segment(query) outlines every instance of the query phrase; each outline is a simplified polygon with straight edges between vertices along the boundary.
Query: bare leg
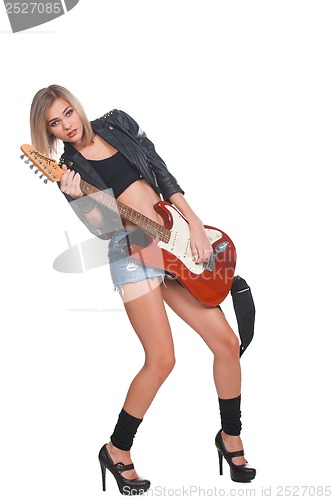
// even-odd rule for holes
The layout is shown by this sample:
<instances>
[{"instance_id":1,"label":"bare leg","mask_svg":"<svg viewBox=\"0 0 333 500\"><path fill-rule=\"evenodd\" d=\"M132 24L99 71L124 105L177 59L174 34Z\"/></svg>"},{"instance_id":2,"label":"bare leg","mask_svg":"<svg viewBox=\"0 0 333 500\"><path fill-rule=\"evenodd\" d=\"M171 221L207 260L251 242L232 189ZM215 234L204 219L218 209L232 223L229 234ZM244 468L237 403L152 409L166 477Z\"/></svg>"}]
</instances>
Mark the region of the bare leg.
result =
<instances>
[{"instance_id":1,"label":"bare leg","mask_svg":"<svg viewBox=\"0 0 333 500\"><path fill-rule=\"evenodd\" d=\"M231 399L239 396L241 392L241 372L239 356L239 340L228 323L223 313L216 307L210 308L206 308L183 287L174 281L168 280L167 285L162 291L164 298L167 303L176 313L180 317L199 334L213 353L214 357L213 368L213 372L214 380L218 396L222 399ZM222 438L228 452L237 451L243 449L242 442L240 436L231 436L222 432ZM241 465L246 462L244 457L236 457L232 459L235 465Z\"/></svg>"},{"instance_id":2,"label":"bare leg","mask_svg":"<svg viewBox=\"0 0 333 500\"><path fill-rule=\"evenodd\" d=\"M130 385L124 404L125 411L136 418L142 418L152 402L158 390L172 370L175 362L173 339L163 300L161 286L153 286L149 293L145 293L149 280L124 285L124 295L122 296L129 319L142 344L145 354L145 363ZM106 446L113 462L131 463L130 452L118 449L111 442ZM137 475L134 469L121 474L128 479L134 479Z\"/></svg>"}]
</instances>

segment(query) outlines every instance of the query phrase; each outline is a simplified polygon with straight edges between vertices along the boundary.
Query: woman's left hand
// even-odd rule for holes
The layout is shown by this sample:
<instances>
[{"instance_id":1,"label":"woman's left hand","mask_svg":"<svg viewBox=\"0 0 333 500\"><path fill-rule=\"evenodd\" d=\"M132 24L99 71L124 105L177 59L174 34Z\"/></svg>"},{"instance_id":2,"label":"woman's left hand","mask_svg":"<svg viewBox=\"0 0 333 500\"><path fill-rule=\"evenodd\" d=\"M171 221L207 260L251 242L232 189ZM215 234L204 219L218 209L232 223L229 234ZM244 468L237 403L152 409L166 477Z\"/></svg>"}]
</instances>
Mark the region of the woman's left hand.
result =
<instances>
[{"instance_id":1,"label":"woman's left hand","mask_svg":"<svg viewBox=\"0 0 333 500\"><path fill-rule=\"evenodd\" d=\"M197 216L188 203L182 193L178 192L170 196L170 202L173 203L189 223L190 235L190 246L193 258L196 264L201 264L208 261L213 250L205 229L199 217Z\"/></svg>"},{"instance_id":2,"label":"woman's left hand","mask_svg":"<svg viewBox=\"0 0 333 500\"><path fill-rule=\"evenodd\" d=\"M189 224L190 228L191 251L196 264L201 264L208 261L213 250L213 249L203 225L200 221L196 221Z\"/></svg>"}]
</instances>

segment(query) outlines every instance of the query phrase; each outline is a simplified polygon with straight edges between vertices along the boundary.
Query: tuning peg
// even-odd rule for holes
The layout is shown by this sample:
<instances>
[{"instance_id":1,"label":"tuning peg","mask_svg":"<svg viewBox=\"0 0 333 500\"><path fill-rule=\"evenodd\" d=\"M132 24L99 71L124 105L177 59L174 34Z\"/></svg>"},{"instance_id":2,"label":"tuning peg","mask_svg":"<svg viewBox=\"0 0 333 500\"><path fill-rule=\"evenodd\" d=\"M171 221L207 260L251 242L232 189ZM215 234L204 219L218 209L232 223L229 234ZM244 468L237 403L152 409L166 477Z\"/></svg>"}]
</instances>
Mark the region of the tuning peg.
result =
<instances>
[{"instance_id":1,"label":"tuning peg","mask_svg":"<svg viewBox=\"0 0 333 500\"><path fill-rule=\"evenodd\" d=\"M48 180L46 177L43 182L45 183L43 184L47 184Z\"/></svg>"},{"instance_id":2,"label":"tuning peg","mask_svg":"<svg viewBox=\"0 0 333 500\"><path fill-rule=\"evenodd\" d=\"M30 160L29 159L25 159L27 160L24 160L24 163L28 164Z\"/></svg>"},{"instance_id":3,"label":"tuning peg","mask_svg":"<svg viewBox=\"0 0 333 500\"><path fill-rule=\"evenodd\" d=\"M39 176L39 179L42 179L44 175L43 174Z\"/></svg>"},{"instance_id":4,"label":"tuning peg","mask_svg":"<svg viewBox=\"0 0 333 500\"><path fill-rule=\"evenodd\" d=\"M34 165L32 163L30 166L30 169L33 169L34 167Z\"/></svg>"},{"instance_id":5,"label":"tuning peg","mask_svg":"<svg viewBox=\"0 0 333 500\"><path fill-rule=\"evenodd\" d=\"M25 157L25 156L23 153L21 156L20 154L20 159L22 159L22 161Z\"/></svg>"},{"instance_id":6,"label":"tuning peg","mask_svg":"<svg viewBox=\"0 0 333 500\"><path fill-rule=\"evenodd\" d=\"M39 173L39 170L37 168L34 173L37 174Z\"/></svg>"}]
</instances>

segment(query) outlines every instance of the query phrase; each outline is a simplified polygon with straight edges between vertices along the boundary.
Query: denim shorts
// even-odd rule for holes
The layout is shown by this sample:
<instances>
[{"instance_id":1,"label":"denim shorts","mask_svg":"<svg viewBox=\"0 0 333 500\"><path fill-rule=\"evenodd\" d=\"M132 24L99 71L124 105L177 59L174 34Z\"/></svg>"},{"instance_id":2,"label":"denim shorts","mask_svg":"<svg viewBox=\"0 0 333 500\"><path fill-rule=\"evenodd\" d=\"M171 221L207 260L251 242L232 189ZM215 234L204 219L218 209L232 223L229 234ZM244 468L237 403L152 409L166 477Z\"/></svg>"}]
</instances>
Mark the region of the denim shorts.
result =
<instances>
[{"instance_id":1,"label":"denim shorts","mask_svg":"<svg viewBox=\"0 0 333 500\"><path fill-rule=\"evenodd\" d=\"M136 259L129 254L129 246L131 242L137 243L141 246L145 246L144 244L146 236L142 230L136 228L127 230L123 229L119 230L113 232L109 243L109 250L108 255L111 275L115 291L121 291L124 284L138 282L150 278L150 279L159 277L161 282L164 281L164 277L169 275L164 269L150 267L144 263Z\"/></svg>"}]
</instances>

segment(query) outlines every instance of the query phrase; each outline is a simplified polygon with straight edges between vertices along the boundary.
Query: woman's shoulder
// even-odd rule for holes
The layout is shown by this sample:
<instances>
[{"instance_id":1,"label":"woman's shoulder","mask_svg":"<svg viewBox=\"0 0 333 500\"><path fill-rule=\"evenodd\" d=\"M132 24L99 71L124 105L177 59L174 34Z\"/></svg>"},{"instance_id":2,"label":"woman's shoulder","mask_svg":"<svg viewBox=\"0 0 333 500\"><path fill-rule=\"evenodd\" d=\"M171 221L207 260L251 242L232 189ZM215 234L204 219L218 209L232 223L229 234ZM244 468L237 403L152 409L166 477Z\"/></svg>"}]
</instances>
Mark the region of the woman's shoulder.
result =
<instances>
[{"instance_id":1,"label":"woman's shoulder","mask_svg":"<svg viewBox=\"0 0 333 500\"><path fill-rule=\"evenodd\" d=\"M117 116L119 110L115 109L112 109L106 113L98 118L96 119L104 121L112 116L114 117Z\"/></svg>"},{"instance_id":2,"label":"woman's shoulder","mask_svg":"<svg viewBox=\"0 0 333 500\"><path fill-rule=\"evenodd\" d=\"M126 130L131 133L136 133L139 128L137 123L129 114L122 110L118 109L112 109L100 117L90 123L94 126L109 126L111 125L116 127L120 127Z\"/></svg>"},{"instance_id":3,"label":"woman's shoulder","mask_svg":"<svg viewBox=\"0 0 333 500\"><path fill-rule=\"evenodd\" d=\"M105 120L113 119L115 120L123 118L129 116L129 115L120 109L119 109L113 108L115 109L112 109L103 115L96 119L98 120L107 121Z\"/></svg>"}]
</instances>

